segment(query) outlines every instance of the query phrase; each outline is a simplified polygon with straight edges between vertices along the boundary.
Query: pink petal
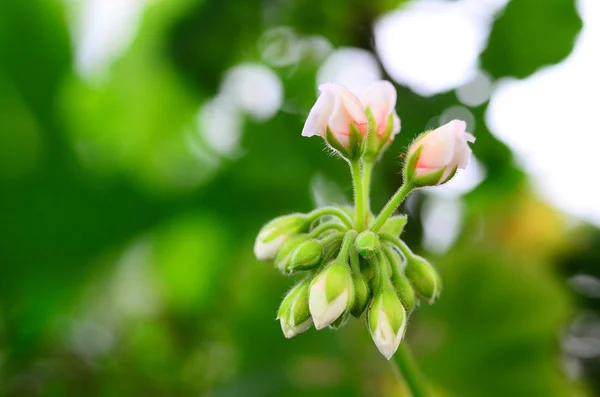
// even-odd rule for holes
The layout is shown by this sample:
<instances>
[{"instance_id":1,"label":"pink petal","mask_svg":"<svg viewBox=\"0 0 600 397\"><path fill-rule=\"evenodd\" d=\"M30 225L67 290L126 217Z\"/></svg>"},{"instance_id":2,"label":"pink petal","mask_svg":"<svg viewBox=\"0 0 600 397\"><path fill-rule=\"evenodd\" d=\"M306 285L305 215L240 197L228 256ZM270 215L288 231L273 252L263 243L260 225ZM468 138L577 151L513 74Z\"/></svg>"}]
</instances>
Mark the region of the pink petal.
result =
<instances>
[{"instance_id":1,"label":"pink petal","mask_svg":"<svg viewBox=\"0 0 600 397\"><path fill-rule=\"evenodd\" d=\"M454 136L446 129L441 127L433 131L432 131L419 140L417 145L422 147L417 167L428 168L440 168L449 164L453 159L455 144Z\"/></svg>"},{"instance_id":2,"label":"pink petal","mask_svg":"<svg viewBox=\"0 0 600 397\"><path fill-rule=\"evenodd\" d=\"M388 81L382 80L373 83L368 87L361 97L361 102L365 108L369 107L373 113L378 126L378 133L382 134L389 115L395 108L397 97L396 88Z\"/></svg>"}]
</instances>

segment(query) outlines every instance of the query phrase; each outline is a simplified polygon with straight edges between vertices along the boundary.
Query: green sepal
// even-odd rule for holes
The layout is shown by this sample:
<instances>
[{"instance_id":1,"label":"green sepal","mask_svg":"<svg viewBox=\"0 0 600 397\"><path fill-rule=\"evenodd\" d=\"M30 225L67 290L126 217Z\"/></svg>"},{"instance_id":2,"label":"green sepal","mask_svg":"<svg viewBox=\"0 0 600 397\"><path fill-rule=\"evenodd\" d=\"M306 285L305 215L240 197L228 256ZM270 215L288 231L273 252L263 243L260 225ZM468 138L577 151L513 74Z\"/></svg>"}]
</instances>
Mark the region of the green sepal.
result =
<instances>
[{"instance_id":1,"label":"green sepal","mask_svg":"<svg viewBox=\"0 0 600 397\"><path fill-rule=\"evenodd\" d=\"M416 255L411 256L413 257L407 258L406 275L410 281L416 293L430 304L434 302L441 292L442 285L440 276L432 265L428 263L425 259Z\"/></svg>"},{"instance_id":2,"label":"green sepal","mask_svg":"<svg viewBox=\"0 0 600 397\"><path fill-rule=\"evenodd\" d=\"M378 233L386 233L392 235L396 237L402 233L407 222L407 215L397 215L389 218L380 229Z\"/></svg>"},{"instance_id":3,"label":"green sepal","mask_svg":"<svg viewBox=\"0 0 600 397\"><path fill-rule=\"evenodd\" d=\"M381 152L384 146L388 144L393 130L394 125L394 121L393 118L394 112L390 112L390 113L386 121L386 127L384 130L383 134L380 138L379 136L380 142L380 146L379 151Z\"/></svg>"},{"instance_id":4,"label":"green sepal","mask_svg":"<svg viewBox=\"0 0 600 397\"><path fill-rule=\"evenodd\" d=\"M326 299L329 303L340 295L346 288L350 288L350 295L353 295L352 280L350 270L347 264L340 262L334 261L324 270Z\"/></svg>"},{"instance_id":5,"label":"green sepal","mask_svg":"<svg viewBox=\"0 0 600 397\"><path fill-rule=\"evenodd\" d=\"M389 145L394 125L394 112L390 112L386 121L385 128L382 135L378 135L378 131L379 127L370 108L368 106L365 110L368 124L367 132L367 136L365 140L364 158L368 161L374 161L378 160Z\"/></svg>"},{"instance_id":6,"label":"green sepal","mask_svg":"<svg viewBox=\"0 0 600 397\"><path fill-rule=\"evenodd\" d=\"M394 332L397 333L403 325L405 321L405 311L399 298L394 290L390 288L385 288L382 294L382 303L388 320Z\"/></svg>"},{"instance_id":7,"label":"green sepal","mask_svg":"<svg viewBox=\"0 0 600 397\"><path fill-rule=\"evenodd\" d=\"M310 239L299 244L292 253L287 267L288 271L303 270L309 270L318 265L323 253L323 246L318 240L314 239Z\"/></svg>"},{"instance_id":8,"label":"green sepal","mask_svg":"<svg viewBox=\"0 0 600 397\"><path fill-rule=\"evenodd\" d=\"M440 181L447 167L443 167L438 170L424 175L418 176L414 175L411 180L413 185L416 187L421 187L436 186L440 184Z\"/></svg>"},{"instance_id":9,"label":"green sepal","mask_svg":"<svg viewBox=\"0 0 600 397\"><path fill-rule=\"evenodd\" d=\"M402 304L408 313L411 313L415 306L416 301L416 297L415 292L407 277L403 274L395 272L392 277L391 281Z\"/></svg>"},{"instance_id":10,"label":"green sepal","mask_svg":"<svg viewBox=\"0 0 600 397\"><path fill-rule=\"evenodd\" d=\"M351 314L358 319L364 311L370 299L371 293L368 283L363 275L354 273L356 274L353 275L355 298L355 300L351 310Z\"/></svg>"},{"instance_id":11,"label":"green sepal","mask_svg":"<svg viewBox=\"0 0 600 397\"><path fill-rule=\"evenodd\" d=\"M300 235L297 235L290 238L282 245L277 254L274 262L275 266L282 272L286 273L292 256L291 255L294 250L300 245L308 239L308 236L304 234Z\"/></svg>"},{"instance_id":12,"label":"green sepal","mask_svg":"<svg viewBox=\"0 0 600 397\"><path fill-rule=\"evenodd\" d=\"M306 279L298 283L290 289L284 298L278 310L277 319L279 319L288 315L290 310L293 310L294 322L297 325L307 320L310 316L308 304L308 299L310 280Z\"/></svg>"},{"instance_id":13,"label":"green sepal","mask_svg":"<svg viewBox=\"0 0 600 397\"><path fill-rule=\"evenodd\" d=\"M367 321L369 329L371 334L375 333L379 319L380 312L379 308L381 304L382 298L382 292L380 291L374 294L374 296L369 305L367 316Z\"/></svg>"},{"instance_id":14,"label":"green sepal","mask_svg":"<svg viewBox=\"0 0 600 397\"><path fill-rule=\"evenodd\" d=\"M364 152L363 156L366 161L375 161L377 158L379 153L380 145L377 135L377 126L375 118L369 106L365 109L365 113L367 120L367 133L364 146Z\"/></svg>"},{"instance_id":15,"label":"green sepal","mask_svg":"<svg viewBox=\"0 0 600 397\"><path fill-rule=\"evenodd\" d=\"M308 217L306 214L300 213L295 213L276 218L267 223L261 230L259 233L264 233L261 239L262 243L267 243L277 238L282 234L292 232L297 232L304 231L309 226Z\"/></svg>"},{"instance_id":16,"label":"green sepal","mask_svg":"<svg viewBox=\"0 0 600 397\"><path fill-rule=\"evenodd\" d=\"M351 123L350 128L349 142L350 152L350 160L358 160L361 156L363 152L364 146L364 141L362 133L354 123Z\"/></svg>"},{"instance_id":17,"label":"green sepal","mask_svg":"<svg viewBox=\"0 0 600 397\"><path fill-rule=\"evenodd\" d=\"M412 180L415 175L416 171L416 165L419 159L422 150L422 146L420 146L412 153L407 154L407 158L403 170L403 175L405 182L412 182ZM415 143L413 141L412 147ZM420 138L417 138L416 142Z\"/></svg>"},{"instance_id":18,"label":"green sepal","mask_svg":"<svg viewBox=\"0 0 600 397\"><path fill-rule=\"evenodd\" d=\"M416 298L414 290L408 279L403 272L403 261L398 252L392 247L389 246L385 248L386 256L392 267L392 273L391 282L402 304L408 313L412 312L416 302Z\"/></svg>"}]
</instances>

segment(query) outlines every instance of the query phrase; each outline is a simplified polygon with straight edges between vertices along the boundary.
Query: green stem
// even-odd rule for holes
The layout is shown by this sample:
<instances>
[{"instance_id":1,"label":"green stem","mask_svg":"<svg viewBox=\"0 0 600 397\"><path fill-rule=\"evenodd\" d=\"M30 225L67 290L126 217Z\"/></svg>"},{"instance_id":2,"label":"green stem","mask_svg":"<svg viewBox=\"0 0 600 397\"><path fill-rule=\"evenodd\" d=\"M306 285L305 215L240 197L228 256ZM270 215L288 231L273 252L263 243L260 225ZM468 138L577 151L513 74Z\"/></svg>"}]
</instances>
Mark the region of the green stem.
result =
<instances>
[{"instance_id":1,"label":"green stem","mask_svg":"<svg viewBox=\"0 0 600 397\"><path fill-rule=\"evenodd\" d=\"M340 232L338 233L333 233L327 236L320 240L321 244L324 246L325 246L334 242L338 240L342 241L344 234Z\"/></svg>"},{"instance_id":2,"label":"green stem","mask_svg":"<svg viewBox=\"0 0 600 397\"><path fill-rule=\"evenodd\" d=\"M355 213L355 223L356 229L359 233L364 230L364 219L365 215L363 189L360 166L360 163L357 161L349 161L352 176L354 192Z\"/></svg>"},{"instance_id":3,"label":"green stem","mask_svg":"<svg viewBox=\"0 0 600 397\"><path fill-rule=\"evenodd\" d=\"M335 222L330 222L320 225L310 232L310 237L315 238L317 237L324 232L331 230L337 230L343 232L344 232L348 229L343 225Z\"/></svg>"},{"instance_id":4,"label":"green stem","mask_svg":"<svg viewBox=\"0 0 600 397\"><path fill-rule=\"evenodd\" d=\"M425 379L405 342L402 342L394 356L394 361L411 393L413 397L424 397L431 396L426 386Z\"/></svg>"},{"instance_id":5,"label":"green stem","mask_svg":"<svg viewBox=\"0 0 600 397\"><path fill-rule=\"evenodd\" d=\"M379 265L381 270L380 270L382 282L386 282L386 280L389 280L387 265L387 260L385 256L381 250L378 250L376 254L377 256Z\"/></svg>"},{"instance_id":6,"label":"green stem","mask_svg":"<svg viewBox=\"0 0 600 397\"><path fill-rule=\"evenodd\" d=\"M392 197L381 211L377 217L371 229L373 232L377 232L383 225L386 221L393 213L401 203L414 188L411 184L403 184Z\"/></svg>"},{"instance_id":7,"label":"green stem","mask_svg":"<svg viewBox=\"0 0 600 397\"><path fill-rule=\"evenodd\" d=\"M356 248L354 246L351 248L350 255L350 262L353 273L357 275L361 273L360 269L359 254Z\"/></svg>"},{"instance_id":8,"label":"green stem","mask_svg":"<svg viewBox=\"0 0 600 397\"><path fill-rule=\"evenodd\" d=\"M325 253L322 260L322 265L320 266L326 266L331 258L338 250L342 240L342 237L339 238L332 241L328 242L329 246L324 249Z\"/></svg>"},{"instance_id":9,"label":"green stem","mask_svg":"<svg viewBox=\"0 0 600 397\"><path fill-rule=\"evenodd\" d=\"M354 230L349 230L344 237L343 241L342 246L338 255L337 259L342 259L347 258L351 247L358 233Z\"/></svg>"},{"instance_id":10,"label":"green stem","mask_svg":"<svg viewBox=\"0 0 600 397\"><path fill-rule=\"evenodd\" d=\"M388 260L391 265L393 275L402 275L402 265L400 257L394 252L393 248L387 245L384 245L383 249Z\"/></svg>"},{"instance_id":11,"label":"green stem","mask_svg":"<svg viewBox=\"0 0 600 397\"><path fill-rule=\"evenodd\" d=\"M319 208L314 210L308 214L311 221L316 219L322 216L333 216L337 218L343 222L348 228L352 228L352 221L350 217L342 210L336 207L331 206L329 207L325 207Z\"/></svg>"},{"instance_id":12,"label":"green stem","mask_svg":"<svg viewBox=\"0 0 600 397\"><path fill-rule=\"evenodd\" d=\"M371 178L374 162L365 160L363 161L362 178L363 198L363 202L366 210L367 216L370 214L370 190Z\"/></svg>"},{"instance_id":13,"label":"green stem","mask_svg":"<svg viewBox=\"0 0 600 397\"><path fill-rule=\"evenodd\" d=\"M400 239L399 238L387 233L381 233L380 236L381 239L388 241L396 246L401 252L404 257L405 261L414 256L414 254L410 249L406 243Z\"/></svg>"}]
</instances>

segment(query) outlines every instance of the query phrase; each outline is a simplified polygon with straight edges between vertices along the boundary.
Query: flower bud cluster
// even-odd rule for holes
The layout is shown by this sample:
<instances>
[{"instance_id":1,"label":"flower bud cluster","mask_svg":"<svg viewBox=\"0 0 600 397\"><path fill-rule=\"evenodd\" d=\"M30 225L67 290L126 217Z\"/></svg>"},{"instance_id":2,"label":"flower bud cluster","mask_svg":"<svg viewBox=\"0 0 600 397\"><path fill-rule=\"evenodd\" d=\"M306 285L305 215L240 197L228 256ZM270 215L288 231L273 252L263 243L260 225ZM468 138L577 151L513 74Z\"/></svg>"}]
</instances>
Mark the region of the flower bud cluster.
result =
<instances>
[{"instance_id":1,"label":"flower bud cluster","mask_svg":"<svg viewBox=\"0 0 600 397\"><path fill-rule=\"evenodd\" d=\"M441 287L440 279L434 268L424 259L412 253L398 237L402 233L406 219L405 215L390 217L378 233L367 230L360 233L344 224L346 213L340 208L333 212L330 207L325 213L319 209L307 214L294 214L275 219L263 227L256 240L255 251L264 258L266 254L262 250L267 247L270 259L284 275L301 275L301 281L294 285L284 298L280 306L277 317L285 337L290 338L306 331L313 325L318 330L328 327L334 329L341 328L351 315L358 319L366 311L366 321L373 340L381 353L388 359L395 353L403 337L409 315L420 299L432 304L439 295Z\"/></svg>"},{"instance_id":2,"label":"flower bud cluster","mask_svg":"<svg viewBox=\"0 0 600 397\"><path fill-rule=\"evenodd\" d=\"M427 186L437 186L450 180L458 170L467 167L471 153L468 143L476 140L466 129L465 121L455 120L434 130L424 132L415 139L408 149L403 171L404 183L376 217L371 213L368 203L368 185L373 164L389 146L400 129L400 120L396 112L396 91L390 82L380 81L371 85L359 98L340 85L324 84L319 87L321 93L307 117L302 136L321 136L329 147L349 162L353 179L355 205L319 208L309 213L295 213L277 218L263 226L256 239L253 251L259 260L271 261L284 275L298 275L300 281L291 288L282 301L277 316L285 337L290 338L306 331L313 325L318 330L328 327L334 329L342 327L350 317L360 318L364 312L368 329L377 348L388 359L392 358L403 338L409 317L420 301L432 303L440 296L442 283L437 271L427 260L413 253L399 237L407 221L406 215L392 215L398 206L412 190Z\"/></svg>"}]
</instances>

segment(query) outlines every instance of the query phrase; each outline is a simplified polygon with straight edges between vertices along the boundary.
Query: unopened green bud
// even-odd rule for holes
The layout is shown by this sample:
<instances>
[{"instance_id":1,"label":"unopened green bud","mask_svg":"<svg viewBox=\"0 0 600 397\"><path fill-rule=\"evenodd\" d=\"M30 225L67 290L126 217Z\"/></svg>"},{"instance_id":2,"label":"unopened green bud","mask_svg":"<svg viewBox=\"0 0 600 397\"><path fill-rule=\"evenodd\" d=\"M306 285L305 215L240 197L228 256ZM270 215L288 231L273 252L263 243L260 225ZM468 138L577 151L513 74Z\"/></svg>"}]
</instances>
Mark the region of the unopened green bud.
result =
<instances>
[{"instance_id":1,"label":"unopened green bud","mask_svg":"<svg viewBox=\"0 0 600 397\"><path fill-rule=\"evenodd\" d=\"M438 273L432 265L423 258L417 255L413 255L407 258L406 275L412 284L412 285L416 293L430 304L438 297L441 291L441 280Z\"/></svg>"},{"instance_id":2,"label":"unopened green bud","mask_svg":"<svg viewBox=\"0 0 600 397\"><path fill-rule=\"evenodd\" d=\"M255 242L254 249L255 256L260 260L270 260L275 258L282 245L291 237L301 232L308 227L310 220L306 214L296 213L273 219L262 228L257 237Z\"/></svg>"},{"instance_id":3,"label":"unopened green bud","mask_svg":"<svg viewBox=\"0 0 600 397\"><path fill-rule=\"evenodd\" d=\"M276 267L283 273L287 273L289 265L290 264L293 252L303 243L308 240L308 236L304 234L296 235L291 237L283 243L278 252L274 262Z\"/></svg>"},{"instance_id":4,"label":"unopened green bud","mask_svg":"<svg viewBox=\"0 0 600 397\"><path fill-rule=\"evenodd\" d=\"M415 292L408 279L404 274L399 274L395 272L392 277L391 280L394 287L402 304L408 313L411 313L414 308L416 299Z\"/></svg>"},{"instance_id":5,"label":"unopened green bud","mask_svg":"<svg viewBox=\"0 0 600 397\"><path fill-rule=\"evenodd\" d=\"M361 256L368 256L380 247L380 242L379 238L377 234L371 231L364 231L357 236L354 244Z\"/></svg>"},{"instance_id":6,"label":"unopened green bud","mask_svg":"<svg viewBox=\"0 0 600 397\"><path fill-rule=\"evenodd\" d=\"M354 274L353 280L354 280L355 299L354 304L352 308L351 313L354 317L359 318L364 311L369 301L371 293L368 283L365 278L362 274Z\"/></svg>"},{"instance_id":7,"label":"unopened green bud","mask_svg":"<svg viewBox=\"0 0 600 397\"><path fill-rule=\"evenodd\" d=\"M398 237L402 232L407 222L407 215L396 215L398 216L393 216L388 219L384 224L379 231L380 233L384 233L392 235Z\"/></svg>"},{"instance_id":8,"label":"unopened green bud","mask_svg":"<svg viewBox=\"0 0 600 397\"><path fill-rule=\"evenodd\" d=\"M348 264L337 261L333 261L313 279L311 283L309 297L309 309L313 319L316 328L321 329L331 324L343 314L351 309L354 301L354 289L352 277Z\"/></svg>"},{"instance_id":9,"label":"unopened green bud","mask_svg":"<svg viewBox=\"0 0 600 397\"><path fill-rule=\"evenodd\" d=\"M404 335L407 317L404 308L395 292L390 288L386 288L377 293L373 299L369 308L368 316L368 322L369 328L372 338L378 349L388 360L394 355Z\"/></svg>"},{"instance_id":10,"label":"unopened green bud","mask_svg":"<svg viewBox=\"0 0 600 397\"><path fill-rule=\"evenodd\" d=\"M308 299L310 280L303 280L291 289L283 300L280 306L277 317L281 324L282 330L286 338L290 338L307 330L312 323L308 306Z\"/></svg>"},{"instance_id":11,"label":"unopened green bud","mask_svg":"<svg viewBox=\"0 0 600 397\"><path fill-rule=\"evenodd\" d=\"M287 268L290 272L297 270L308 270L314 268L319 262L322 257L323 249L322 243L315 239L310 239L300 244L293 252Z\"/></svg>"}]
</instances>

